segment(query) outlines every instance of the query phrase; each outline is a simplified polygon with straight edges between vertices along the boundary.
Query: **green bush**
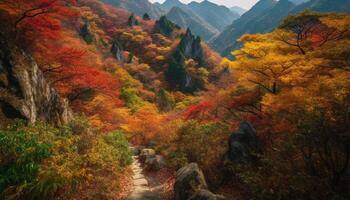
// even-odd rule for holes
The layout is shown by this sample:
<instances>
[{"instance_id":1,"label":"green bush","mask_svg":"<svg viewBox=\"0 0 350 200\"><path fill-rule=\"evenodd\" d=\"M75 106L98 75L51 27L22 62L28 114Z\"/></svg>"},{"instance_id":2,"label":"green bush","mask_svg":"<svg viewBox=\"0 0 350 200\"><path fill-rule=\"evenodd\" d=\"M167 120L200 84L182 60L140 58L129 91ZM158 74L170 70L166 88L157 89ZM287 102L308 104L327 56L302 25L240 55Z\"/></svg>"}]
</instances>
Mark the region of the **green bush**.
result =
<instances>
[{"instance_id":1,"label":"green bush","mask_svg":"<svg viewBox=\"0 0 350 200\"><path fill-rule=\"evenodd\" d=\"M129 144L123 132L119 131L114 132L110 133L104 137L104 141L111 146L117 151L116 154L116 158L118 155L120 167L121 166L126 166L131 164L132 162L132 158L131 160L132 153L129 147Z\"/></svg>"},{"instance_id":2,"label":"green bush","mask_svg":"<svg viewBox=\"0 0 350 200\"><path fill-rule=\"evenodd\" d=\"M23 188L30 187L30 183L34 182L42 161L50 156L51 154L49 150L51 144L40 141L40 136L34 133L28 133L23 130L17 130L14 126L13 129L7 130L0 130L0 192L3 192L12 188L12 186L17 185Z\"/></svg>"},{"instance_id":3,"label":"green bush","mask_svg":"<svg viewBox=\"0 0 350 200\"><path fill-rule=\"evenodd\" d=\"M108 195L108 188L116 190L118 178L124 168L131 163L131 153L128 147L127 141L122 132L115 132L107 134L95 132L97 131L88 124L87 120L82 117L78 117L71 122L67 127L55 128L43 123L39 123L27 126L23 123L17 123L5 129L0 131L0 199L51 199L59 197L66 199L79 193L80 197L83 195L90 196L101 194ZM82 191L85 187L88 191ZM94 189L87 189L91 186Z\"/></svg>"}]
</instances>

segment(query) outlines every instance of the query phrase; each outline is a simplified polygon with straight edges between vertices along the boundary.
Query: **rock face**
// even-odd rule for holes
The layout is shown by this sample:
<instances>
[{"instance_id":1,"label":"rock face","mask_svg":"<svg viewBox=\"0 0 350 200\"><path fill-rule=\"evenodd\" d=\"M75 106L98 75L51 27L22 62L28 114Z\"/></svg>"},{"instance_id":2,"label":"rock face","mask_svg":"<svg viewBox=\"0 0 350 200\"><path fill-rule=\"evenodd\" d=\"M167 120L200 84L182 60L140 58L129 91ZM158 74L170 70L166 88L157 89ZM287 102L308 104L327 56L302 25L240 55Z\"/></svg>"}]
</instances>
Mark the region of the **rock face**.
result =
<instances>
[{"instance_id":1,"label":"rock face","mask_svg":"<svg viewBox=\"0 0 350 200\"><path fill-rule=\"evenodd\" d=\"M205 88L205 84L199 77L194 74L191 74L187 68L185 63L186 59L192 59L197 62L199 67L205 65L205 60L202 46L201 45L201 41L200 37L196 37L192 34L190 29L187 29L186 33L182 37L180 42L178 46L168 61L169 66L166 74L166 78L171 88L179 90L183 92L192 93L198 90L201 90Z\"/></svg>"},{"instance_id":2,"label":"rock face","mask_svg":"<svg viewBox=\"0 0 350 200\"><path fill-rule=\"evenodd\" d=\"M122 53L122 47L118 41L116 40L114 40L112 44L111 51L111 52L116 60L122 62L124 59Z\"/></svg>"},{"instance_id":3,"label":"rock face","mask_svg":"<svg viewBox=\"0 0 350 200\"><path fill-rule=\"evenodd\" d=\"M178 49L180 49L186 58L191 58L197 61L200 65L203 64L204 60L204 55L203 50L201 44L201 40L199 36L195 37L192 33L190 29L187 29L186 33L185 34L182 38L178 47Z\"/></svg>"},{"instance_id":4,"label":"rock face","mask_svg":"<svg viewBox=\"0 0 350 200\"><path fill-rule=\"evenodd\" d=\"M57 126L62 125L68 122L72 116L72 113L68 105L68 101L60 97L58 93L48 84L33 58L29 55L15 46L10 46L6 41L0 41L0 124L5 124L14 119L25 119L32 123L33 123L39 120L50 123Z\"/></svg>"},{"instance_id":5,"label":"rock face","mask_svg":"<svg viewBox=\"0 0 350 200\"><path fill-rule=\"evenodd\" d=\"M239 128L236 132L232 134L229 140L229 146L228 157L234 164L241 165L249 164L253 163L256 159L254 155L254 153L259 151L259 143L258 139L256 135L256 131L249 122L242 122Z\"/></svg>"},{"instance_id":6,"label":"rock face","mask_svg":"<svg viewBox=\"0 0 350 200\"><path fill-rule=\"evenodd\" d=\"M202 189L207 189L207 184L204 176L203 173L196 163L192 163L178 170L176 174L176 181L174 186L175 192L175 199L178 200L185 200L189 199L198 191Z\"/></svg>"},{"instance_id":7,"label":"rock face","mask_svg":"<svg viewBox=\"0 0 350 200\"><path fill-rule=\"evenodd\" d=\"M213 194L213 193L207 190L203 190L203 189L201 190L194 195L194 196L189 199L192 200L227 200L224 196L220 195Z\"/></svg>"}]
</instances>

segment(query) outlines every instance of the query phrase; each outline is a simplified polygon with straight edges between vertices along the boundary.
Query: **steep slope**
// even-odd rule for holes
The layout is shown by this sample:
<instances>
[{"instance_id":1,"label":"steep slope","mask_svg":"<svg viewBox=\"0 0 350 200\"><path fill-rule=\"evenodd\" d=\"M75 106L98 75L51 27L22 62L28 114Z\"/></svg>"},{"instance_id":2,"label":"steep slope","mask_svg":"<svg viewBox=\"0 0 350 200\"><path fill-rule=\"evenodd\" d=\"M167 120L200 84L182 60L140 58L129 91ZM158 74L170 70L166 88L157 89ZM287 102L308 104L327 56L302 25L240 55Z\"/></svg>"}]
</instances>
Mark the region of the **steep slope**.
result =
<instances>
[{"instance_id":1,"label":"steep slope","mask_svg":"<svg viewBox=\"0 0 350 200\"><path fill-rule=\"evenodd\" d=\"M200 3L196 2L192 2L188 4L188 8L192 10L195 13L214 27L221 31L227 26L231 24L235 19L239 18L240 14L230 11L230 9L224 6L220 6L206 0Z\"/></svg>"},{"instance_id":2,"label":"steep slope","mask_svg":"<svg viewBox=\"0 0 350 200\"><path fill-rule=\"evenodd\" d=\"M260 17L259 17L252 21L247 25L245 29L247 33L260 33L269 32L273 30L276 26L278 26L285 16L287 16L290 11L294 8L295 8L295 4L294 4L288 0L280 0L276 5L265 14Z\"/></svg>"},{"instance_id":3,"label":"steep slope","mask_svg":"<svg viewBox=\"0 0 350 200\"><path fill-rule=\"evenodd\" d=\"M151 18L156 19L160 18L161 16L165 14L165 11L163 10L155 4L150 3L148 0L102 0L105 2L118 7L124 8L131 12L135 13L137 15L141 16L146 13L148 13Z\"/></svg>"},{"instance_id":4,"label":"steep slope","mask_svg":"<svg viewBox=\"0 0 350 200\"><path fill-rule=\"evenodd\" d=\"M280 0L276 5L265 14L264 14L249 22L244 28L244 34L247 33L253 34L258 33L264 33L273 31L274 28L278 26L283 19L283 18L287 16L294 7L295 9L295 4L291 3L290 0ZM234 50L240 48L241 44L240 42L235 42L232 44L227 48L223 51L223 55L229 55L233 49ZM239 39L240 35L239 37L236 39Z\"/></svg>"},{"instance_id":5,"label":"steep slope","mask_svg":"<svg viewBox=\"0 0 350 200\"><path fill-rule=\"evenodd\" d=\"M232 50L236 49L240 47L240 43L235 41L241 36L246 33L262 33L271 31L282 21L284 17L290 14L295 14L303 11L307 9L322 12L345 12L350 13L350 2L347 0L310 0L312 1L304 0L281 0L274 5L273 1L267 0L261 0L249 11L237 20L217 37L213 39L210 43L211 47L216 50L224 56L228 56ZM265 12L252 12L255 11L261 11L262 6L263 4L273 6L269 9L265 10ZM299 4L298 7L294 5Z\"/></svg>"},{"instance_id":6,"label":"steep slope","mask_svg":"<svg viewBox=\"0 0 350 200\"><path fill-rule=\"evenodd\" d=\"M343 12L350 13L350 1L348 0L311 0L307 2L300 5L293 10L292 13L297 13L302 11L308 9L321 12Z\"/></svg>"},{"instance_id":7,"label":"steep slope","mask_svg":"<svg viewBox=\"0 0 350 200\"><path fill-rule=\"evenodd\" d=\"M296 5L302 4L307 2L311 0L289 0Z\"/></svg>"},{"instance_id":8,"label":"steep slope","mask_svg":"<svg viewBox=\"0 0 350 200\"><path fill-rule=\"evenodd\" d=\"M249 11L244 14L237 20L236 20L220 34L216 37L210 41L210 46L215 50L225 56L224 51L234 44L239 37L245 33L246 33L246 26L253 20L254 20L260 16L265 14L277 4L278 3L274 0L260 0L259 2L252 7Z\"/></svg>"},{"instance_id":9,"label":"steep slope","mask_svg":"<svg viewBox=\"0 0 350 200\"><path fill-rule=\"evenodd\" d=\"M189 10L183 9L176 7L175 7L170 10L166 16L169 19L173 22L180 26L180 27L187 28L189 27L193 32L195 34L200 36L205 40L209 40L213 35L218 34L218 30L214 27L213 27L194 13Z\"/></svg>"},{"instance_id":10,"label":"steep slope","mask_svg":"<svg viewBox=\"0 0 350 200\"><path fill-rule=\"evenodd\" d=\"M0 41L0 92L0 124L3 125L15 119L21 119L26 120L32 123L39 121L46 122L58 126L66 124L72 117L72 113L68 105L68 100L61 98L56 90L51 87L35 61L30 55L19 48L4 41Z\"/></svg>"},{"instance_id":11,"label":"steep slope","mask_svg":"<svg viewBox=\"0 0 350 200\"><path fill-rule=\"evenodd\" d=\"M238 6L233 6L235 7L231 7L230 10L233 12L237 13L241 16L242 15L246 12L247 12L247 10Z\"/></svg>"}]
</instances>

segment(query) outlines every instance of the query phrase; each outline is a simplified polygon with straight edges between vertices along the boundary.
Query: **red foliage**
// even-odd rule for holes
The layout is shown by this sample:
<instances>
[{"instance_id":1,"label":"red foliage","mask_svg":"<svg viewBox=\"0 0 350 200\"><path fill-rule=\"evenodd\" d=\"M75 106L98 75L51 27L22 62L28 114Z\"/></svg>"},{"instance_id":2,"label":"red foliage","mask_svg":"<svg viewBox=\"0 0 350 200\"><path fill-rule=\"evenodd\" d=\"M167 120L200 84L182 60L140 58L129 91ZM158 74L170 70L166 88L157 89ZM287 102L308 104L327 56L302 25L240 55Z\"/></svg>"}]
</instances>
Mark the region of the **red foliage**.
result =
<instances>
[{"instance_id":1,"label":"red foliage","mask_svg":"<svg viewBox=\"0 0 350 200\"><path fill-rule=\"evenodd\" d=\"M119 82L110 75L110 74L91 67L77 66L78 67L64 68L60 76L62 78L56 81L56 85L60 90L60 92L68 96L75 92L78 89L84 89L88 88L92 89L96 91L112 97L117 98L119 97Z\"/></svg>"},{"instance_id":2,"label":"red foliage","mask_svg":"<svg viewBox=\"0 0 350 200\"><path fill-rule=\"evenodd\" d=\"M198 104L191 106L188 108L184 115L186 120L191 119L193 119L198 117L201 113L211 110L213 107L214 106L212 102L207 101L203 101Z\"/></svg>"}]
</instances>

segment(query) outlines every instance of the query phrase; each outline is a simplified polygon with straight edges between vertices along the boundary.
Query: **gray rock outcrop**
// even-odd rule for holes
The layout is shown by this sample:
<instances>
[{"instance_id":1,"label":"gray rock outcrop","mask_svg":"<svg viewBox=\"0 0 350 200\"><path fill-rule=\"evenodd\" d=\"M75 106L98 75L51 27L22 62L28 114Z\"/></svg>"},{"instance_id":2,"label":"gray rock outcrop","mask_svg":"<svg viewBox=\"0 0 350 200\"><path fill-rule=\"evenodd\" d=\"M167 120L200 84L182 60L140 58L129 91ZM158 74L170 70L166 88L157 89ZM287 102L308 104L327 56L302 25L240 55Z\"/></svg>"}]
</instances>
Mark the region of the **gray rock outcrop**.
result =
<instances>
[{"instance_id":1,"label":"gray rock outcrop","mask_svg":"<svg viewBox=\"0 0 350 200\"><path fill-rule=\"evenodd\" d=\"M176 174L176 179L174 187L175 196L175 200L227 200L224 196L213 194L208 188L204 175L202 171L199 167L197 163L191 163L178 170Z\"/></svg>"},{"instance_id":2,"label":"gray rock outcrop","mask_svg":"<svg viewBox=\"0 0 350 200\"><path fill-rule=\"evenodd\" d=\"M124 59L122 53L123 50L121 44L116 40L114 40L112 44L111 50L111 54L112 53L114 58L118 61L123 61Z\"/></svg>"},{"instance_id":3,"label":"gray rock outcrop","mask_svg":"<svg viewBox=\"0 0 350 200\"><path fill-rule=\"evenodd\" d=\"M207 189L208 187L203 173L196 163L192 163L178 170L176 174L176 181L174 186L175 194L175 199L178 200L185 200L189 199L196 193L200 190L203 189Z\"/></svg>"},{"instance_id":4,"label":"gray rock outcrop","mask_svg":"<svg viewBox=\"0 0 350 200\"><path fill-rule=\"evenodd\" d=\"M49 84L33 58L28 54L17 47L9 44L5 41L0 41L0 124L3 125L15 119L23 119L33 123L39 120L50 123L57 126L67 123L72 118L72 113L69 107L67 100L60 97L58 93Z\"/></svg>"},{"instance_id":5,"label":"gray rock outcrop","mask_svg":"<svg viewBox=\"0 0 350 200\"><path fill-rule=\"evenodd\" d=\"M187 29L186 33L185 34L182 38L178 47L184 55L187 58L191 58L195 60L201 65L204 63L204 55L203 50L201 44L201 40L199 36L197 36L197 37L193 35L190 29Z\"/></svg>"},{"instance_id":6,"label":"gray rock outcrop","mask_svg":"<svg viewBox=\"0 0 350 200\"><path fill-rule=\"evenodd\" d=\"M91 31L90 25L88 21L85 21L84 25L80 28L79 33L80 35L87 44L90 44L94 42L95 40L95 38Z\"/></svg>"},{"instance_id":7,"label":"gray rock outcrop","mask_svg":"<svg viewBox=\"0 0 350 200\"><path fill-rule=\"evenodd\" d=\"M259 152L259 143L258 139L256 135L256 131L250 123L246 122L241 122L241 123L238 130L232 134L229 140L229 146L228 157L233 163L234 164L240 165L244 165L253 163L256 159L255 153Z\"/></svg>"}]
</instances>

